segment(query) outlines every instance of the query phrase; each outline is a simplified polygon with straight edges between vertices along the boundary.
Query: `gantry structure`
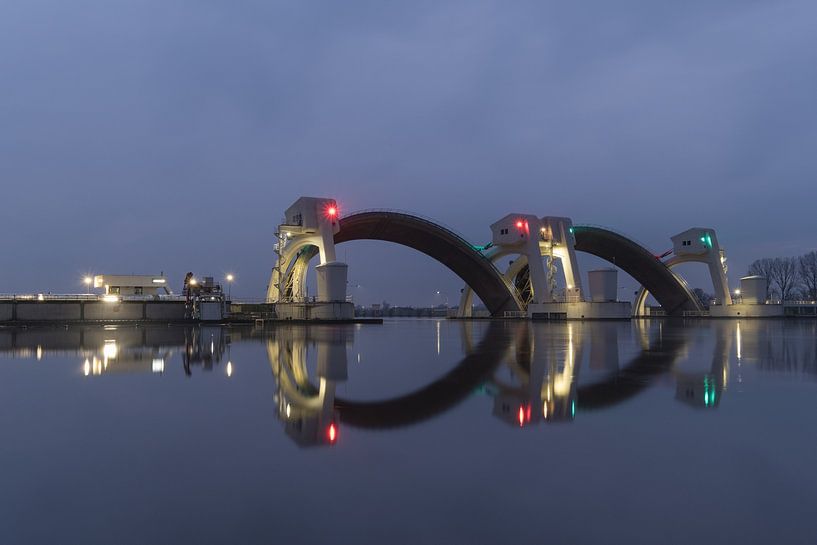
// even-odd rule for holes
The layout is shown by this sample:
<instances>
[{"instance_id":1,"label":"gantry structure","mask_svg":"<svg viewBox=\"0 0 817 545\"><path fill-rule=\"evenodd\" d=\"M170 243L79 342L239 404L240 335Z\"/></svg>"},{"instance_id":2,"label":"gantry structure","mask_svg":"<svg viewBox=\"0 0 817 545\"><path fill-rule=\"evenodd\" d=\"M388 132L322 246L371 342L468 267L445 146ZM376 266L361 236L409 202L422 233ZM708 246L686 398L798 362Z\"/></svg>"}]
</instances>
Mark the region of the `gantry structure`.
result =
<instances>
[{"instance_id":1,"label":"gantry structure","mask_svg":"<svg viewBox=\"0 0 817 545\"><path fill-rule=\"evenodd\" d=\"M267 301L271 303L346 302L347 264L338 262L335 245L355 240L382 240L410 247L435 259L459 276L464 282L458 313L461 318L470 315L475 293L494 317L524 314L530 306L555 302L576 303L586 302L576 252L585 252L607 261L625 272L642 285L641 295L636 299L635 314L642 313L647 294L652 295L668 316L678 316L702 311L702 307L685 282L672 268L682 263L697 262L707 263L719 303L731 305L724 253L712 228L693 228L672 237L673 251L658 256L631 238L606 228L588 225L574 225L570 218L519 213L508 214L490 226L492 237L487 245L475 245L442 224L415 214L391 210L372 210L343 214L334 198L301 197L288 209L276 232L276 259L267 290ZM317 256L320 262L316 265L318 293L310 297L306 288L306 277L310 261ZM498 268L504 257L512 261L503 272Z\"/></svg>"}]
</instances>

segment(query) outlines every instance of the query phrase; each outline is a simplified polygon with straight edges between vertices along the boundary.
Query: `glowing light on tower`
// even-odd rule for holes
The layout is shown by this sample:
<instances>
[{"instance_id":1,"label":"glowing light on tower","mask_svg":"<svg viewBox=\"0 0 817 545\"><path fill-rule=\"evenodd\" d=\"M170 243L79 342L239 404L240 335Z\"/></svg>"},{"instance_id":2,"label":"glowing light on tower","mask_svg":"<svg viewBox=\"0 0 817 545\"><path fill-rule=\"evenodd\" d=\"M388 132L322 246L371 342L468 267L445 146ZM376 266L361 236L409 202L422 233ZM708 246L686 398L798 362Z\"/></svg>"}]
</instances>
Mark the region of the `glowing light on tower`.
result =
<instances>
[{"instance_id":1,"label":"glowing light on tower","mask_svg":"<svg viewBox=\"0 0 817 545\"><path fill-rule=\"evenodd\" d=\"M338 435L338 430L336 425L333 421L329 426L327 432L327 437L330 443L333 444L337 441Z\"/></svg>"}]
</instances>

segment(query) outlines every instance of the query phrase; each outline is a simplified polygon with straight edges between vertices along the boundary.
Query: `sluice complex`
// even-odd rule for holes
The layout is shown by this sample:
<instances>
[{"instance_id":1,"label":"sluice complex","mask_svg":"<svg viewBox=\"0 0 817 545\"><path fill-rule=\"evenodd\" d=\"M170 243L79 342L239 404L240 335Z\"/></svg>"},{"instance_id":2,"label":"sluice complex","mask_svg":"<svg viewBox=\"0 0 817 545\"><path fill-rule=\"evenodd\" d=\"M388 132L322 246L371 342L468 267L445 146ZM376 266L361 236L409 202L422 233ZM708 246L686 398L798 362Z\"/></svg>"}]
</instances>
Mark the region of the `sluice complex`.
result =
<instances>
[{"instance_id":1,"label":"sluice complex","mask_svg":"<svg viewBox=\"0 0 817 545\"><path fill-rule=\"evenodd\" d=\"M275 258L264 303L237 303L211 277L185 276L182 295L173 294L164 275L142 276L101 275L86 279L89 293L80 295L19 295L0 297L0 323L149 321L172 322L247 320L356 320L354 305L347 296L348 265L337 260L336 245L355 240L381 240L407 246L434 258L459 276L464 282L456 318L474 318L474 294L482 301L490 317L543 320L620 319L649 316L776 317L787 313L782 304L766 304L766 278L742 277L739 300L730 293L725 254L714 229L695 227L671 237L672 248L658 256L632 239L608 229L589 225L576 225L567 217L510 213L490 225L491 239L483 245L472 244L454 231L430 219L402 211L368 210L342 215L335 198L301 197L285 211L285 218L276 231ZM717 298L706 310L674 267L691 261L706 265ZM621 269L642 285L633 303L619 300L617 274ZM608 261L613 267L588 271L585 284L576 256L581 251ZM317 295L307 296L306 279L311 260L316 257ZM792 314L814 316L816 307L798 308ZM656 300L660 308L646 307L648 294ZM90 294L91 285L103 293Z\"/></svg>"},{"instance_id":2,"label":"sluice complex","mask_svg":"<svg viewBox=\"0 0 817 545\"><path fill-rule=\"evenodd\" d=\"M511 213L491 225L491 240L482 246L472 244L448 228L426 218L404 212L387 210L369 210L342 216L335 199L302 197L286 210L284 223L277 228L276 263L268 285L267 302L274 305L280 318L299 318L307 315L327 319L352 317L354 306L346 302L347 264L337 261L335 245L354 240L382 240L407 246L430 256L449 268L465 282L456 316L466 318L473 316L473 294L481 299L492 317L543 319L623 319L644 315L738 317L768 317L784 315L782 305L765 304L766 280L758 277L741 278L742 298L738 303L730 295L725 252L720 246L714 228L692 228L671 237L672 249L658 256L635 241L608 229L587 225L574 225L570 218ZM674 266L695 261L707 266L717 298L707 313ZM634 303L618 300L617 273L620 268L642 285ZM610 262L615 268L589 271L586 290L576 256L577 252L589 253ZM308 299L304 284L310 261L317 256L317 296ZM644 304L651 293L662 309L654 312ZM511 259L504 271L498 267L502 259Z\"/></svg>"}]
</instances>

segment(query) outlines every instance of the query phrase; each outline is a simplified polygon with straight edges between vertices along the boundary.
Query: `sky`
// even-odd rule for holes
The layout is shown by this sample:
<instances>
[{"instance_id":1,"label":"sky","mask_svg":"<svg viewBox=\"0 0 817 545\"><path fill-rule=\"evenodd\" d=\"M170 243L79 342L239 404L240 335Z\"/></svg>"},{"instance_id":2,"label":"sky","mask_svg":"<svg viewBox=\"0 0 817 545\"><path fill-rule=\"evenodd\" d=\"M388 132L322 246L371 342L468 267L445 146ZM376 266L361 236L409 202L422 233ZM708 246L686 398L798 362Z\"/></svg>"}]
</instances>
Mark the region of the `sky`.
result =
<instances>
[{"instance_id":1,"label":"sky","mask_svg":"<svg viewBox=\"0 0 817 545\"><path fill-rule=\"evenodd\" d=\"M817 164L817 31L817 5L808 1L629 1L545 2L436 1L308 2L173 0L0 0L0 191L3 233L0 237L0 292L79 292L84 274L166 273L179 290L185 271L217 277L235 273L235 297L262 299L273 263L273 235L285 209L300 195L335 197L344 213L366 208L397 208L436 218L477 244L488 241L491 223L511 212L564 216L624 232L657 252L670 248L669 237L692 226L713 227L728 255L732 285L756 257L798 255L817 248L815 168ZM441 265L412 250L380 242L351 242L340 247L358 303L435 304L458 298L461 281ZM702 267L690 269L691 284L712 289Z\"/></svg>"}]
</instances>

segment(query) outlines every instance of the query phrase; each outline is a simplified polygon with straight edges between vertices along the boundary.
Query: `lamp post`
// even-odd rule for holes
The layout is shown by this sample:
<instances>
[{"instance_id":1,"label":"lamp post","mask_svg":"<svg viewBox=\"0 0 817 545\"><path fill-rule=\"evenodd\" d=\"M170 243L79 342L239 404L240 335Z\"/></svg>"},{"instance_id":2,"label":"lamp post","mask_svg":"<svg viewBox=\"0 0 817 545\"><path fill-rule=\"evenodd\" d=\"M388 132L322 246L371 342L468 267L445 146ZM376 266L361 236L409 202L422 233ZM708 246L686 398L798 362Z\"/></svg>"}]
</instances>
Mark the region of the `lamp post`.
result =
<instances>
[{"instance_id":1,"label":"lamp post","mask_svg":"<svg viewBox=\"0 0 817 545\"><path fill-rule=\"evenodd\" d=\"M235 277L234 276L234 275L230 273L226 275L226 280L228 284L228 300L231 300L231 287Z\"/></svg>"},{"instance_id":2,"label":"lamp post","mask_svg":"<svg viewBox=\"0 0 817 545\"><path fill-rule=\"evenodd\" d=\"M93 280L91 276L85 276L83 280L83 281L86 286L87 295L88 294L90 294L90 291Z\"/></svg>"}]
</instances>

